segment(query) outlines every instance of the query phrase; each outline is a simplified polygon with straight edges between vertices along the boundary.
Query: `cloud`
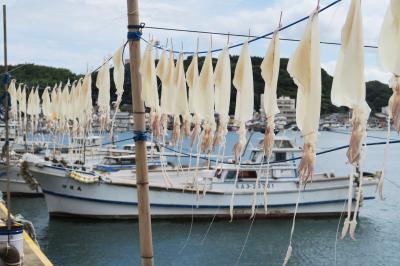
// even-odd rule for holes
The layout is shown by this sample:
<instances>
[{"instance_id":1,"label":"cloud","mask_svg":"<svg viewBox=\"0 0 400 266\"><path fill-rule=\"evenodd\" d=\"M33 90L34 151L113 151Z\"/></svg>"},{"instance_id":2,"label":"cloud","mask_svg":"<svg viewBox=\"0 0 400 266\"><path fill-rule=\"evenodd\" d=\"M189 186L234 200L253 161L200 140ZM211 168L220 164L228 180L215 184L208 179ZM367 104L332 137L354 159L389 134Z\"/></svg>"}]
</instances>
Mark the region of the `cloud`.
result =
<instances>
[{"instance_id":1,"label":"cloud","mask_svg":"<svg viewBox=\"0 0 400 266\"><path fill-rule=\"evenodd\" d=\"M125 1L105 0L33 0L25 1L9 0L8 18L9 32L9 57L11 63L31 62L68 68L75 72L81 73L85 72L88 64L93 67L102 63L103 59L114 52L126 39L127 14ZM247 34L250 27L252 34L257 35L272 31L276 28L281 10L283 10L283 24L285 25L311 13L316 4L316 0L276 0L272 1L256 0L249 1L241 0L205 0L201 1L193 0L154 0L140 2L140 20L149 25ZM380 27L389 0L363 1L364 32L366 44L376 45ZM321 40L339 42L341 29L348 9L349 1L344 1L320 14ZM150 34L164 43L167 38L173 38L174 47L179 48L183 45L185 50L195 51L197 37L200 37L200 50L207 50L210 43L210 36L206 35L145 29L143 37L148 38ZM377 65L376 56L367 54L366 67L367 77L385 78L384 74ZM324 44L321 48L323 66L330 67L337 58L338 47L329 47ZM304 29L305 21L281 33L281 37L300 38ZM250 45L252 55L264 56L268 40L261 40ZM298 43L282 42L282 57L290 56ZM223 36L213 36L213 48L223 47L226 43L227 38ZM230 37L230 43L238 43L244 41L242 37ZM325 6L334 0L321 0L321 7ZM240 49L232 49L231 54L238 54Z\"/></svg>"}]
</instances>

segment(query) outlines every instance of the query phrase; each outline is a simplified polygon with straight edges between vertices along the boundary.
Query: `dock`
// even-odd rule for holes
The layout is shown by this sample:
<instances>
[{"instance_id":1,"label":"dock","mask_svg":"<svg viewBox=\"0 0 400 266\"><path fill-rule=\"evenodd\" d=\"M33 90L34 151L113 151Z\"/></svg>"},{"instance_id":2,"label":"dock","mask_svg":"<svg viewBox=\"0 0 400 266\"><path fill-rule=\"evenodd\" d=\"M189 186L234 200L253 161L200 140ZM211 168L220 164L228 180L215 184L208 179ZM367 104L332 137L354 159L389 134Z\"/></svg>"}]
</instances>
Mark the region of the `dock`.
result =
<instances>
[{"instance_id":1,"label":"dock","mask_svg":"<svg viewBox=\"0 0 400 266\"><path fill-rule=\"evenodd\" d=\"M42 251L38 245L34 242L28 234L24 231L23 235L24 239L24 258L23 265L36 266L50 266L54 265L51 262ZM7 209L3 202L0 202L0 216L2 219L6 219L7 215Z\"/></svg>"}]
</instances>

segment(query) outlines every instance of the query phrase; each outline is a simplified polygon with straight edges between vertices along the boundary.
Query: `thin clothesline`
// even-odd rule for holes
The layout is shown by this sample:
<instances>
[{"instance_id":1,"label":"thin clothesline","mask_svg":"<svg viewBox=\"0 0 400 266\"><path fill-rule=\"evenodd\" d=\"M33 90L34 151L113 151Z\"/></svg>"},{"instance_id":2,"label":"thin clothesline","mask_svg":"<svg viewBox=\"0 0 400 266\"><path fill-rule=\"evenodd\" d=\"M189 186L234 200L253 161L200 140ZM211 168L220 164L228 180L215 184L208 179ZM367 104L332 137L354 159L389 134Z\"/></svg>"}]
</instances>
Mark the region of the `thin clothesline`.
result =
<instances>
[{"instance_id":1,"label":"thin clothesline","mask_svg":"<svg viewBox=\"0 0 400 266\"><path fill-rule=\"evenodd\" d=\"M239 37L244 37L257 38L259 37L265 39L272 39L272 37L266 36L265 37L253 35L237 34L234 33L218 32L207 31L193 30L174 28L165 27L147 26L145 24L144 28L159 30L170 31L182 32L195 33L226 36ZM336 42L320 41L321 44L332 45L340 46L341 44L342 43ZM288 38L280 38L278 39L282 41L299 42L300 40L301 39ZM378 46L370 45L364 45L365 48L369 48L376 49L378 48Z\"/></svg>"},{"instance_id":2,"label":"thin clothesline","mask_svg":"<svg viewBox=\"0 0 400 266\"><path fill-rule=\"evenodd\" d=\"M309 15L280 28L276 29L276 31L282 31L293 26L306 20L309 18ZM273 35L275 31L271 31L271 32L265 34L254 38L247 41L249 43L251 43L261 39L264 39L269 36ZM174 53L180 54L178 53L187 54L205 54L209 52L208 50L206 51L201 51L197 52L191 51L180 51L172 50L173 54ZM342 1L343 0L337 0L320 9L316 12L320 13L326 10ZM161 50L166 50L168 49L161 47L163 46L153 44L147 40L145 38L141 37L142 40L147 43L152 45L154 47ZM242 46L246 43L244 42L236 44L226 47L230 49ZM210 52L218 52L223 50L223 48L217 48L219 49L210 50ZM251 36L246 36L249 37Z\"/></svg>"}]
</instances>

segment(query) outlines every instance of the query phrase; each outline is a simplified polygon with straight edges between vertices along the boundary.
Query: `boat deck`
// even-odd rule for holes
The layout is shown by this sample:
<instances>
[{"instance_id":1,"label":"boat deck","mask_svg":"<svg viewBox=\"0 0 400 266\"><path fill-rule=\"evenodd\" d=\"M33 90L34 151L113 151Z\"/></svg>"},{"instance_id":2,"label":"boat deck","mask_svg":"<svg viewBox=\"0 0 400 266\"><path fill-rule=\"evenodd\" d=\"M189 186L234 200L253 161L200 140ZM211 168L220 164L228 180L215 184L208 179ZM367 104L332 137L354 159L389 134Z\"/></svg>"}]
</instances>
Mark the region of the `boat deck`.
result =
<instances>
[{"instance_id":1,"label":"boat deck","mask_svg":"<svg viewBox=\"0 0 400 266\"><path fill-rule=\"evenodd\" d=\"M23 235L24 239L24 265L35 266L51 266L53 265L50 261L41 250L39 246L30 238L28 234L24 231ZM7 215L7 210L5 206L1 201L0 204L0 217L4 219Z\"/></svg>"}]
</instances>

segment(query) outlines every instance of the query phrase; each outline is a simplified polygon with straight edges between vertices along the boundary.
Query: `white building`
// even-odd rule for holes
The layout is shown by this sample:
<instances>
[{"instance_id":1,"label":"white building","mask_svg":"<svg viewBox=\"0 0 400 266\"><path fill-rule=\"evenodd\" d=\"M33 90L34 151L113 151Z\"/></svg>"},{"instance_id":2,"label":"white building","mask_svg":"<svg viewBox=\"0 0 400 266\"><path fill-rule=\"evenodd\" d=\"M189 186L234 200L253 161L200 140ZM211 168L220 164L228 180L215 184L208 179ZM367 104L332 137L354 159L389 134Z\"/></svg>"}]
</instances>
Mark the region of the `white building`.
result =
<instances>
[{"instance_id":1,"label":"white building","mask_svg":"<svg viewBox=\"0 0 400 266\"><path fill-rule=\"evenodd\" d=\"M286 121L287 124L292 123L296 121L296 114L295 99L286 96L282 96L277 99L277 101L278 107L280 111L280 113L276 115L276 120L281 121ZM263 99L263 94L261 94L261 98L260 113L261 113L263 118L265 118L265 111L263 107L264 106Z\"/></svg>"}]
</instances>

